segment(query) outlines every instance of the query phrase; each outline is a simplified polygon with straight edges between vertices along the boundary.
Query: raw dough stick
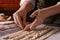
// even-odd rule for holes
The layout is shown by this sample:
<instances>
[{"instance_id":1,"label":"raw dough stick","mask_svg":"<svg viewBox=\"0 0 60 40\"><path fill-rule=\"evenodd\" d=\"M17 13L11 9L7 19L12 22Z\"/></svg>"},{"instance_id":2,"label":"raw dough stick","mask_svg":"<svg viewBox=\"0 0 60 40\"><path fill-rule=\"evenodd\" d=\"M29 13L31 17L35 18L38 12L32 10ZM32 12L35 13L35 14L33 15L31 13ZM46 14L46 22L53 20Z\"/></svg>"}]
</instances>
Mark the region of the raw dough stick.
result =
<instances>
[{"instance_id":1,"label":"raw dough stick","mask_svg":"<svg viewBox=\"0 0 60 40\"><path fill-rule=\"evenodd\" d=\"M16 33L16 35L9 36L10 40L12 38L14 38L18 36L29 32L27 31L23 31L25 32Z\"/></svg>"},{"instance_id":2,"label":"raw dough stick","mask_svg":"<svg viewBox=\"0 0 60 40\"><path fill-rule=\"evenodd\" d=\"M38 32L36 30L35 32L31 34L26 36L25 38L21 39L22 40L26 40L32 37L34 37L32 36Z\"/></svg>"},{"instance_id":3,"label":"raw dough stick","mask_svg":"<svg viewBox=\"0 0 60 40\"><path fill-rule=\"evenodd\" d=\"M11 24L15 22L13 21L1 21L0 24L4 25L5 24Z\"/></svg>"},{"instance_id":4,"label":"raw dough stick","mask_svg":"<svg viewBox=\"0 0 60 40\"><path fill-rule=\"evenodd\" d=\"M34 33L34 31L30 31L32 32L25 33L21 35L17 36L14 38L12 39L14 40L18 40L32 33Z\"/></svg>"},{"instance_id":5,"label":"raw dough stick","mask_svg":"<svg viewBox=\"0 0 60 40\"><path fill-rule=\"evenodd\" d=\"M56 32L60 30L58 29L54 29L52 30L46 34L35 40L44 40Z\"/></svg>"},{"instance_id":6,"label":"raw dough stick","mask_svg":"<svg viewBox=\"0 0 60 40\"><path fill-rule=\"evenodd\" d=\"M33 37L29 39L29 40L35 40L35 38L37 38L39 36L39 32L37 32L35 35L33 35ZM28 39L27 40L28 40Z\"/></svg>"},{"instance_id":7,"label":"raw dough stick","mask_svg":"<svg viewBox=\"0 0 60 40\"><path fill-rule=\"evenodd\" d=\"M46 29L40 31L34 35L31 39L34 40L39 37L43 35L52 29L50 28Z\"/></svg>"},{"instance_id":8,"label":"raw dough stick","mask_svg":"<svg viewBox=\"0 0 60 40\"><path fill-rule=\"evenodd\" d=\"M6 19L9 20L11 19L11 16L10 16Z\"/></svg>"},{"instance_id":9,"label":"raw dough stick","mask_svg":"<svg viewBox=\"0 0 60 40\"><path fill-rule=\"evenodd\" d=\"M10 24L12 25L0 25L0 31L2 31L13 28L16 28L16 25L14 24ZM15 26L10 26L13 25Z\"/></svg>"},{"instance_id":10,"label":"raw dough stick","mask_svg":"<svg viewBox=\"0 0 60 40\"><path fill-rule=\"evenodd\" d=\"M9 34L1 37L4 39L8 39L10 35L11 36L16 35L25 31L22 30L11 34Z\"/></svg>"}]
</instances>

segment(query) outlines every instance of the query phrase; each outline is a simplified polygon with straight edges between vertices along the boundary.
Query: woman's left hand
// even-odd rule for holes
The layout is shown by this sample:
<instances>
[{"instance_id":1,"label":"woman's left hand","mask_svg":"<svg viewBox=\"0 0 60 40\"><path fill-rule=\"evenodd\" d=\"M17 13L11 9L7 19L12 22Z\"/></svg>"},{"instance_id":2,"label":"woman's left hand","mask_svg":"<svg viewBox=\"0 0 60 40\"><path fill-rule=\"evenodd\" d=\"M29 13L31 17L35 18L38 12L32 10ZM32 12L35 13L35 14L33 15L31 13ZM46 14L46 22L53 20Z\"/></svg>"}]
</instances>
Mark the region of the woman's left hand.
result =
<instances>
[{"instance_id":1,"label":"woman's left hand","mask_svg":"<svg viewBox=\"0 0 60 40\"><path fill-rule=\"evenodd\" d=\"M40 13L40 9L37 10L30 15L31 18L34 18L36 15L36 18L32 23L27 25L24 30L26 30L30 28L31 29L33 29L37 26L43 23L43 22L45 18L41 12Z\"/></svg>"}]
</instances>

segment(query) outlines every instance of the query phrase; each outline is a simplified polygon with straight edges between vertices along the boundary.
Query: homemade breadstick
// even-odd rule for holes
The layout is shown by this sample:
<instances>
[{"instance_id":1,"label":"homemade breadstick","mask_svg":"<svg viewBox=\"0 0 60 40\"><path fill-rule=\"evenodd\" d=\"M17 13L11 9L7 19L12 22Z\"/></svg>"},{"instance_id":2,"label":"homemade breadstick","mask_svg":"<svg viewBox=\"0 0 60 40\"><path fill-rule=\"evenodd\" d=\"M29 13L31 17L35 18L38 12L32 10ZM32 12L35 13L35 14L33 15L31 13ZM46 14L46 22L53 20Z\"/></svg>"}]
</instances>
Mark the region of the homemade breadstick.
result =
<instances>
[{"instance_id":1,"label":"homemade breadstick","mask_svg":"<svg viewBox=\"0 0 60 40\"><path fill-rule=\"evenodd\" d=\"M24 32L16 33L16 35L9 36L10 40L11 39L23 34L28 33L28 31L22 31Z\"/></svg>"},{"instance_id":2,"label":"homemade breadstick","mask_svg":"<svg viewBox=\"0 0 60 40\"><path fill-rule=\"evenodd\" d=\"M45 34L52 29L50 28L46 29L45 29L38 32L30 39L34 40L39 37Z\"/></svg>"},{"instance_id":3,"label":"homemade breadstick","mask_svg":"<svg viewBox=\"0 0 60 40\"><path fill-rule=\"evenodd\" d=\"M0 24L4 25L5 24L13 24L15 22L13 21L0 21Z\"/></svg>"},{"instance_id":4,"label":"homemade breadstick","mask_svg":"<svg viewBox=\"0 0 60 40\"><path fill-rule=\"evenodd\" d=\"M54 29L52 30L46 34L35 40L43 40L47 38L56 32L60 30L58 29Z\"/></svg>"},{"instance_id":5,"label":"homemade breadstick","mask_svg":"<svg viewBox=\"0 0 60 40\"><path fill-rule=\"evenodd\" d=\"M16 35L21 33L25 31L22 31L24 30L20 31L10 34L3 36L1 37L4 39L9 39L10 36Z\"/></svg>"},{"instance_id":6,"label":"homemade breadstick","mask_svg":"<svg viewBox=\"0 0 60 40\"><path fill-rule=\"evenodd\" d=\"M32 34L30 33L34 33L34 31L29 32L27 34L27 32L21 35L17 36L14 38L12 39L14 40L18 40L24 38L26 36Z\"/></svg>"},{"instance_id":7,"label":"homemade breadstick","mask_svg":"<svg viewBox=\"0 0 60 40\"><path fill-rule=\"evenodd\" d=\"M22 39L20 40L26 40L32 37L34 37L32 36L38 32L36 30L35 32L26 36Z\"/></svg>"}]
</instances>

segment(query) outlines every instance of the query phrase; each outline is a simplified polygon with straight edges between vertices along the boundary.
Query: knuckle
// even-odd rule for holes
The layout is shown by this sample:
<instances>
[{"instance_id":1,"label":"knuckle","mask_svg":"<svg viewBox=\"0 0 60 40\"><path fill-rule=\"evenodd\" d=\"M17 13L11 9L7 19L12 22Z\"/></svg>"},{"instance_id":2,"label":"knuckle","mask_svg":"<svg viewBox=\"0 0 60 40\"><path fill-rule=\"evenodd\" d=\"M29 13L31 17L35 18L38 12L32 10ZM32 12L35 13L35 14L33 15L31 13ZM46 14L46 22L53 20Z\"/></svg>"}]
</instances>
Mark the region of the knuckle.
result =
<instances>
[{"instance_id":1,"label":"knuckle","mask_svg":"<svg viewBox=\"0 0 60 40\"><path fill-rule=\"evenodd\" d=\"M13 16L17 15L15 14L14 12Z\"/></svg>"},{"instance_id":2,"label":"knuckle","mask_svg":"<svg viewBox=\"0 0 60 40\"><path fill-rule=\"evenodd\" d=\"M35 12L39 12L41 10L39 9Z\"/></svg>"},{"instance_id":3,"label":"knuckle","mask_svg":"<svg viewBox=\"0 0 60 40\"><path fill-rule=\"evenodd\" d=\"M13 16L17 15L19 13L14 13Z\"/></svg>"},{"instance_id":4,"label":"knuckle","mask_svg":"<svg viewBox=\"0 0 60 40\"><path fill-rule=\"evenodd\" d=\"M13 18L15 18L15 15L13 15Z\"/></svg>"}]
</instances>

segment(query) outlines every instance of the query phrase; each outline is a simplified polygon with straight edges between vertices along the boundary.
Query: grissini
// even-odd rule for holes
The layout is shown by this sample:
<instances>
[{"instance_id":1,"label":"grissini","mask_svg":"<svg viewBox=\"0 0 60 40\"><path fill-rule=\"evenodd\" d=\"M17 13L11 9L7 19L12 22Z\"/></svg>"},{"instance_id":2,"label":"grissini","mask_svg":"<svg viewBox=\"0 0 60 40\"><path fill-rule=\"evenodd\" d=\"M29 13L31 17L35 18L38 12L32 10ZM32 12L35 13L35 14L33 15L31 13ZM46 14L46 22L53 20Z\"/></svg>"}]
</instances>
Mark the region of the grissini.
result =
<instances>
[{"instance_id":1,"label":"grissini","mask_svg":"<svg viewBox=\"0 0 60 40\"><path fill-rule=\"evenodd\" d=\"M26 31L22 30L8 35L2 37L7 40L8 40L12 39L10 40L41 40L39 39L43 40L48 37L60 29L53 28L55 29L50 28L43 28L43 29L31 31ZM52 29L52 31L50 30ZM47 34L46 35L46 33L47 33Z\"/></svg>"},{"instance_id":2,"label":"grissini","mask_svg":"<svg viewBox=\"0 0 60 40\"><path fill-rule=\"evenodd\" d=\"M0 31L3 31L9 29L18 27L14 24L10 24L8 25L0 25ZM12 27L12 25L13 25L13 26Z\"/></svg>"},{"instance_id":3,"label":"grissini","mask_svg":"<svg viewBox=\"0 0 60 40\"><path fill-rule=\"evenodd\" d=\"M45 29L38 32L30 39L34 40L39 37L45 34L52 29L50 28L46 29Z\"/></svg>"},{"instance_id":4,"label":"grissini","mask_svg":"<svg viewBox=\"0 0 60 40\"><path fill-rule=\"evenodd\" d=\"M24 32L16 33L16 35L9 36L10 40L12 38L14 38L18 36L29 32L25 31Z\"/></svg>"},{"instance_id":5,"label":"grissini","mask_svg":"<svg viewBox=\"0 0 60 40\"><path fill-rule=\"evenodd\" d=\"M35 32L31 34L26 36L22 39L20 40L26 40L32 37L34 37L32 36L38 32L36 30Z\"/></svg>"},{"instance_id":6,"label":"grissini","mask_svg":"<svg viewBox=\"0 0 60 40\"><path fill-rule=\"evenodd\" d=\"M9 24L13 24L15 22L13 21L0 21L1 26L2 25Z\"/></svg>"},{"instance_id":7,"label":"grissini","mask_svg":"<svg viewBox=\"0 0 60 40\"><path fill-rule=\"evenodd\" d=\"M56 32L60 30L58 29L54 29L52 30L46 34L35 40L39 40L37 39L41 40L44 40Z\"/></svg>"},{"instance_id":8,"label":"grissini","mask_svg":"<svg viewBox=\"0 0 60 40\"><path fill-rule=\"evenodd\" d=\"M28 35L32 33L34 33L34 31L29 32L27 34L27 32L21 35L17 36L14 38L12 39L14 40L18 40L23 38Z\"/></svg>"},{"instance_id":9,"label":"grissini","mask_svg":"<svg viewBox=\"0 0 60 40\"><path fill-rule=\"evenodd\" d=\"M19 34L20 33L25 31L22 30L11 34L9 34L1 37L4 39L9 39L10 36Z\"/></svg>"}]
</instances>

